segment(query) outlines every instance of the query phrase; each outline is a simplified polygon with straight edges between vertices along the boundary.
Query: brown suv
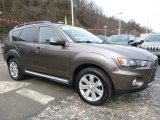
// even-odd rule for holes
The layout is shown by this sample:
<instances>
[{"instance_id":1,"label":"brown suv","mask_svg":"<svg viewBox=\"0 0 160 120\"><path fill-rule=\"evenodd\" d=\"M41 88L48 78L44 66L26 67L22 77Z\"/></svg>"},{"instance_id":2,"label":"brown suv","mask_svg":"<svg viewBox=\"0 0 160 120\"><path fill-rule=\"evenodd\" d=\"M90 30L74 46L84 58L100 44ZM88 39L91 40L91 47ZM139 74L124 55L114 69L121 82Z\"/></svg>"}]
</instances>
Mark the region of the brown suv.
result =
<instances>
[{"instance_id":1,"label":"brown suv","mask_svg":"<svg viewBox=\"0 0 160 120\"><path fill-rule=\"evenodd\" d=\"M4 58L7 63L11 77L15 80L19 80L23 79L26 74L47 78L54 81L59 82L66 84L75 86L81 98L86 102L93 105L100 105L110 98L113 92L125 91L130 92L142 90L151 84L154 79L157 67L157 57L151 53L145 50L138 48L124 46L118 45L112 45L100 44L103 42L101 40L92 34L81 28L65 25L55 24L48 22L31 22L33 23L22 24L17 26L12 30L10 31L7 39L4 45Z\"/></svg>"}]
</instances>

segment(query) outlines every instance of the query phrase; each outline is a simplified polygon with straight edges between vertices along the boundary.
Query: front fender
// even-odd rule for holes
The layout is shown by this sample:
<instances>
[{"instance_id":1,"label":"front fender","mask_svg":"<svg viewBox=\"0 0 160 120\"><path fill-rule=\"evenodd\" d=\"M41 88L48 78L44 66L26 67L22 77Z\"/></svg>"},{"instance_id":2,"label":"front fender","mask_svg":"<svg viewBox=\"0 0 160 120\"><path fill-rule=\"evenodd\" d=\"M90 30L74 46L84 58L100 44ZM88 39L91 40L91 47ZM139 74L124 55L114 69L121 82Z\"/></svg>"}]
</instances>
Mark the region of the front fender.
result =
<instances>
[{"instance_id":1,"label":"front fender","mask_svg":"<svg viewBox=\"0 0 160 120\"><path fill-rule=\"evenodd\" d=\"M95 65L101 68L106 71L110 76L112 74L110 73L118 70L116 69L118 69L116 64L115 64L111 58L104 56L100 54L94 53L81 53L83 54L79 54L72 59L70 61L70 75L72 75L73 77L74 72L78 67L82 65L87 64Z\"/></svg>"}]
</instances>

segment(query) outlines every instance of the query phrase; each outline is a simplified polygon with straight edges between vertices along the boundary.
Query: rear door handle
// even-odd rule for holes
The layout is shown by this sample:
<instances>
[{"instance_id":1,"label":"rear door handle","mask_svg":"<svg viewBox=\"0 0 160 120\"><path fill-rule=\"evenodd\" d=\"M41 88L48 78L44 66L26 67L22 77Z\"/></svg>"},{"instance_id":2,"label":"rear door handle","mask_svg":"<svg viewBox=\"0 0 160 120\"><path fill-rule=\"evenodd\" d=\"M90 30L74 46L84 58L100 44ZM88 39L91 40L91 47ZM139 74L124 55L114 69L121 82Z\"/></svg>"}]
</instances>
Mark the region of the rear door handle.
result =
<instances>
[{"instance_id":1,"label":"rear door handle","mask_svg":"<svg viewBox=\"0 0 160 120\"><path fill-rule=\"evenodd\" d=\"M38 52L42 49L39 47L38 47L36 48L36 52Z\"/></svg>"}]
</instances>

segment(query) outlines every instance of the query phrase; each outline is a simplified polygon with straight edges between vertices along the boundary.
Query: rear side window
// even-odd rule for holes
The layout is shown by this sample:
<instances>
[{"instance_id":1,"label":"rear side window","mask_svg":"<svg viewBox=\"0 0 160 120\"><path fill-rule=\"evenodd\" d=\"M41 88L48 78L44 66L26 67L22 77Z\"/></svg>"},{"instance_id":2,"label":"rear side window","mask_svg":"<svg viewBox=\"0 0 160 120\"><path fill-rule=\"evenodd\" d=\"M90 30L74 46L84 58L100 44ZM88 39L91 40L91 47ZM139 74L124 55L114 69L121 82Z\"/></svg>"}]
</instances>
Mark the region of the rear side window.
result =
<instances>
[{"instance_id":1,"label":"rear side window","mask_svg":"<svg viewBox=\"0 0 160 120\"><path fill-rule=\"evenodd\" d=\"M42 43L47 43L48 42L50 38L52 38L56 37L61 39L62 38L63 38L61 34L55 29L50 27L40 27L39 34L39 42Z\"/></svg>"},{"instance_id":2,"label":"rear side window","mask_svg":"<svg viewBox=\"0 0 160 120\"><path fill-rule=\"evenodd\" d=\"M21 33L21 30L15 30L17 31L13 31L12 34L12 41L18 41L20 33Z\"/></svg>"},{"instance_id":3,"label":"rear side window","mask_svg":"<svg viewBox=\"0 0 160 120\"><path fill-rule=\"evenodd\" d=\"M23 29L21 34L20 37L19 41L30 42L31 42L35 41L37 33L36 35L36 28L34 27L31 27Z\"/></svg>"}]
</instances>

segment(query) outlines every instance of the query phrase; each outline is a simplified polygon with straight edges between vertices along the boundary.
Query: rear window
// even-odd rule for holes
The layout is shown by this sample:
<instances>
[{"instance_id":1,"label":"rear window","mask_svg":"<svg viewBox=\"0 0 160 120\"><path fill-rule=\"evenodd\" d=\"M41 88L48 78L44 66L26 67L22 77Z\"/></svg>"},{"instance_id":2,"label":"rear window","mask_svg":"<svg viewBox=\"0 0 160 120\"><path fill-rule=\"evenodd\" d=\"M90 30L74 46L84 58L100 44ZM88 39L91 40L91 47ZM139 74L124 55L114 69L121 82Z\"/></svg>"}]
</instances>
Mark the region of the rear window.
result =
<instances>
[{"instance_id":1,"label":"rear window","mask_svg":"<svg viewBox=\"0 0 160 120\"><path fill-rule=\"evenodd\" d=\"M21 33L21 30L15 30L17 31L13 31L12 34L12 41L18 41L20 33Z\"/></svg>"}]
</instances>

